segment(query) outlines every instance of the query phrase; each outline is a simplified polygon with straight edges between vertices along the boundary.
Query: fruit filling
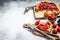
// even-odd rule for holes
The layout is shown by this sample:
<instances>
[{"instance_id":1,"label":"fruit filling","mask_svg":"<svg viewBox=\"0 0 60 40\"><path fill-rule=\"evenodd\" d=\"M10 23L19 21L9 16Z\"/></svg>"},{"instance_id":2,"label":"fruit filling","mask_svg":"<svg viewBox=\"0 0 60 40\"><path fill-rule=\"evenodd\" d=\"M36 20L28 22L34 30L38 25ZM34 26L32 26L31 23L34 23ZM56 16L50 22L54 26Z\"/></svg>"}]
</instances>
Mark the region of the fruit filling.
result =
<instances>
[{"instance_id":1,"label":"fruit filling","mask_svg":"<svg viewBox=\"0 0 60 40\"><path fill-rule=\"evenodd\" d=\"M46 2L41 2L39 5L37 10L45 10L49 11L49 10L54 12L57 11L58 11L58 9L56 5L57 4Z\"/></svg>"},{"instance_id":2,"label":"fruit filling","mask_svg":"<svg viewBox=\"0 0 60 40\"><path fill-rule=\"evenodd\" d=\"M48 28L49 29L50 28L50 24L48 22L44 23L40 22L41 21L36 21L35 24L37 27L37 28L47 32L49 32Z\"/></svg>"},{"instance_id":3,"label":"fruit filling","mask_svg":"<svg viewBox=\"0 0 60 40\"><path fill-rule=\"evenodd\" d=\"M35 22L35 24L39 30L42 30L46 32L51 32L52 31L52 33L57 34L59 31L60 33L60 26L57 26L59 25L55 23L51 24L54 26L50 26L52 25L48 22L45 22L44 24L38 20L38 21ZM52 27L52 30L49 30L51 29Z\"/></svg>"}]
</instances>

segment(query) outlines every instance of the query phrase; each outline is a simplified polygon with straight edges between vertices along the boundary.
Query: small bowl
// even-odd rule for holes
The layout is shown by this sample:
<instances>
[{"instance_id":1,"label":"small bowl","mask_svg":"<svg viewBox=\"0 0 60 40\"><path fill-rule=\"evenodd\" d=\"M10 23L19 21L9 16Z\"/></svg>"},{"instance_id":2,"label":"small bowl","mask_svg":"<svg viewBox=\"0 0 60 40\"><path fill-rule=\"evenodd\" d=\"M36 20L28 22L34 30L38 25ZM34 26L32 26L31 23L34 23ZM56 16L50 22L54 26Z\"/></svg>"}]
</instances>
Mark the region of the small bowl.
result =
<instances>
[{"instance_id":1,"label":"small bowl","mask_svg":"<svg viewBox=\"0 0 60 40\"><path fill-rule=\"evenodd\" d=\"M58 26L60 26L60 20L59 18L57 22Z\"/></svg>"},{"instance_id":2,"label":"small bowl","mask_svg":"<svg viewBox=\"0 0 60 40\"><path fill-rule=\"evenodd\" d=\"M58 23L58 26L60 26L60 23Z\"/></svg>"}]
</instances>

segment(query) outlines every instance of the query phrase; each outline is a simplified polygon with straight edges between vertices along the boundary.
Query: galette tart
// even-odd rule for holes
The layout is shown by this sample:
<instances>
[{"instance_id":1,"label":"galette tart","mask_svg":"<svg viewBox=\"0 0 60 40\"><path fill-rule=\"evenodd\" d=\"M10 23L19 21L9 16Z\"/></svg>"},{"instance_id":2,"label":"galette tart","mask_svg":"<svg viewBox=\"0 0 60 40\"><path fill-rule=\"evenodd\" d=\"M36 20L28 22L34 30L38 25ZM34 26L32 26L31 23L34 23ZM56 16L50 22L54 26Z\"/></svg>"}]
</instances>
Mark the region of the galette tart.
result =
<instances>
[{"instance_id":1,"label":"galette tart","mask_svg":"<svg viewBox=\"0 0 60 40\"><path fill-rule=\"evenodd\" d=\"M37 18L46 17L51 14L56 15L60 13L60 8L58 4L54 2L42 2L38 3L35 7L35 17Z\"/></svg>"},{"instance_id":2,"label":"galette tart","mask_svg":"<svg viewBox=\"0 0 60 40\"><path fill-rule=\"evenodd\" d=\"M52 32L52 28L53 26L50 21L43 23L45 22L36 21L35 24L37 27L36 28L43 31L50 33Z\"/></svg>"}]
</instances>

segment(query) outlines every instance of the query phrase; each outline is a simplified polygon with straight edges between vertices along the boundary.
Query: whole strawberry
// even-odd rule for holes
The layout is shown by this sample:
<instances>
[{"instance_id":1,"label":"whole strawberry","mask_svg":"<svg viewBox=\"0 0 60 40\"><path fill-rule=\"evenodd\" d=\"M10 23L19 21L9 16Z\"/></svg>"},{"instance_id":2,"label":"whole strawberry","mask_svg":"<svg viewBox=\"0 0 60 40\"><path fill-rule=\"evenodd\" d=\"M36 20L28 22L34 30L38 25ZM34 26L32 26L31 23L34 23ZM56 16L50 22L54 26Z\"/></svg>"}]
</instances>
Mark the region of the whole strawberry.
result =
<instances>
[{"instance_id":1,"label":"whole strawberry","mask_svg":"<svg viewBox=\"0 0 60 40\"><path fill-rule=\"evenodd\" d=\"M60 32L60 27L57 28L58 32Z\"/></svg>"},{"instance_id":2,"label":"whole strawberry","mask_svg":"<svg viewBox=\"0 0 60 40\"><path fill-rule=\"evenodd\" d=\"M53 25L53 28L56 28L58 26L55 22Z\"/></svg>"},{"instance_id":3,"label":"whole strawberry","mask_svg":"<svg viewBox=\"0 0 60 40\"><path fill-rule=\"evenodd\" d=\"M57 34L58 32L57 28L54 28L53 31L54 34Z\"/></svg>"},{"instance_id":4,"label":"whole strawberry","mask_svg":"<svg viewBox=\"0 0 60 40\"><path fill-rule=\"evenodd\" d=\"M56 20L56 16L54 15L49 15L48 18L50 20Z\"/></svg>"}]
</instances>

